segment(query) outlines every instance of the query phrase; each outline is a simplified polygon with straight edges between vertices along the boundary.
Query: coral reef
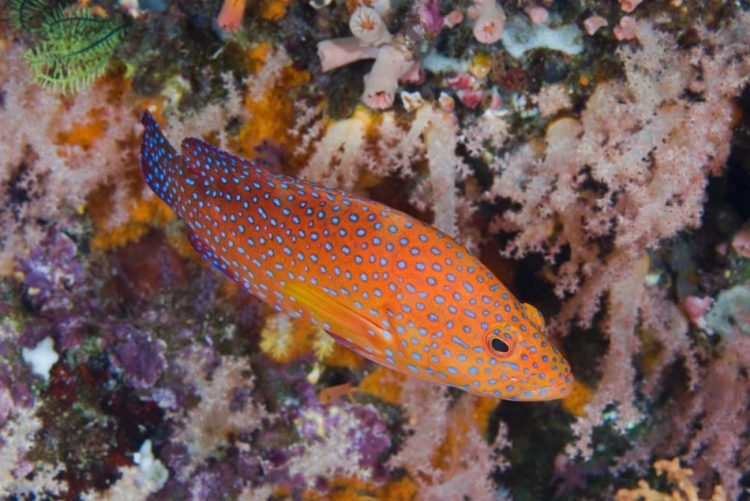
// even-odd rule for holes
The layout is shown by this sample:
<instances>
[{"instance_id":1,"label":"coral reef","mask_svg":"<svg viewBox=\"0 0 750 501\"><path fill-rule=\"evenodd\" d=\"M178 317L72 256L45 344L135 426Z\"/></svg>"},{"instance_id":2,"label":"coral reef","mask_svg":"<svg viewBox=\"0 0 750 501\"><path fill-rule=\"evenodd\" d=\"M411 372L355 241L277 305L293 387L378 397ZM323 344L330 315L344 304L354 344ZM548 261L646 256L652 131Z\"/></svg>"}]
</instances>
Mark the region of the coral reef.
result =
<instances>
[{"instance_id":1,"label":"coral reef","mask_svg":"<svg viewBox=\"0 0 750 501\"><path fill-rule=\"evenodd\" d=\"M369 1L149 2L56 3L53 10L40 0L0 0L7 15L0 33L0 360L0 499L244 500L647 499L750 499L750 331L750 88L750 13L743 2L653 1ZM522 300L536 306L546 317L549 334L565 354L577 379L573 394L560 403L500 402L433 385L376 366L317 331L277 313L212 270L189 246L183 224L145 187L139 171L140 111L148 108L174 143L192 135L278 171L368 196L436 226L468 247Z\"/></svg>"},{"instance_id":2,"label":"coral reef","mask_svg":"<svg viewBox=\"0 0 750 501\"><path fill-rule=\"evenodd\" d=\"M692 482L690 478L693 473L691 469L681 468L679 460L676 458L670 461L664 460L660 460L654 463L654 468L659 476L666 472L669 481L677 484L679 491L673 491L669 494L654 489L644 480L639 481L638 488L630 490L628 489L622 489L617 492L615 498L618 501L636 501L642 498L644 501L677 500L699 501L698 489ZM727 499L723 489L719 484L714 489L713 493L708 501L724 501Z\"/></svg>"}]
</instances>

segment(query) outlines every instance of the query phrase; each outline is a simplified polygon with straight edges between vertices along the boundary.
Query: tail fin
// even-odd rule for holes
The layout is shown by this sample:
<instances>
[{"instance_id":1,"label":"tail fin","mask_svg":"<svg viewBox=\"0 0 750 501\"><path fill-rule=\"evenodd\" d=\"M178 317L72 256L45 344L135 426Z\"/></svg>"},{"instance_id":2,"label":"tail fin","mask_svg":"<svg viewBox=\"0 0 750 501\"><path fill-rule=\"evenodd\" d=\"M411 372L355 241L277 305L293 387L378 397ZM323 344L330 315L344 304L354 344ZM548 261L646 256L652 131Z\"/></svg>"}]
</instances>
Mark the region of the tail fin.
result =
<instances>
[{"instance_id":1,"label":"tail fin","mask_svg":"<svg viewBox=\"0 0 750 501\"><path fill-rule=\"evenodd\" d=\"M157 122L148 111L144 111L140 119L145 129L142 137L141 154L141 169L145 180L152 190L162 199L175 209L174 199L177 189L177 182L184 174L183 160L162 133Z\"/></svg>"}]
</instances>

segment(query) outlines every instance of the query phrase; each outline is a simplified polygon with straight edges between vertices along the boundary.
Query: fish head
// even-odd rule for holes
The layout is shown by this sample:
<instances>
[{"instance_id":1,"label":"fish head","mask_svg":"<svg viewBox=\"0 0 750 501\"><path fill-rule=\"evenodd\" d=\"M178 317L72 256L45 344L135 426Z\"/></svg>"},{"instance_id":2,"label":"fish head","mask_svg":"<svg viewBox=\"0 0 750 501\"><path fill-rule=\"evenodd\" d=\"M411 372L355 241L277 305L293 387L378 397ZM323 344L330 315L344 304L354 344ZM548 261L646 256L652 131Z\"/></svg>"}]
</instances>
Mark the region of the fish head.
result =
<instances>
[{"instance_id":1,"label":"fish head","mask_svg":"<svg viewBox=\"0 0 750 501\"><path fill-rule=\"evenodd\" d=\"M540 312L531 305L522 304L517 315L513 315L505 321L492 323L478 342L489 360L489 370L482 370L477 372L470 391L509 400L530 401L552 400L564 398L571 393L574 380L569 364L544 333L544 320Z\"/></svg>"}]
</instances>

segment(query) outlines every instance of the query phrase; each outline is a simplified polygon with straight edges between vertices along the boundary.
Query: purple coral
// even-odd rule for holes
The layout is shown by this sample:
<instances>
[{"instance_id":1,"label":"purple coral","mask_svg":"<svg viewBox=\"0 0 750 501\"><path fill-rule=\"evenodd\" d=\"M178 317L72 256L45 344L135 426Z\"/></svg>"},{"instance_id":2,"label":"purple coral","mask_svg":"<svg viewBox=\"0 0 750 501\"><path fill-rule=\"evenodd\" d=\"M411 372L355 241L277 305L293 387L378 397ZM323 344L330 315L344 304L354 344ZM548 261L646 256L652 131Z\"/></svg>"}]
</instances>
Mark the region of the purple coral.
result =
<instances>
[{"instance_id":1,"label":"purple coral","mask_svg":"<svg viewBox=\"0 0 750 501\"><path fill-rule=\"evenodd\" d=\"M386 472L382 459L383 454L388 451L391 446L391 440L382 417L372 406L357 406L352 408L352 413L362 425L357 428L350 430L349 435L352 449L358 451L359 457L359 466L364 470L373 471L373 480L380 481L385 480Z\"/></svg>"},{"instance_id":2,"label":"purple coral","mask_svg":"<svg viewBox=\"0 0 750 501\"><path fill-rule=\"evenodd\" d=\"M163 353L166 347L164 341L153 338L147 334L128 325L121 325L114 329L115 342L111 354L111 360L114 366L121 370L129 383L136 388L145 388L153 386L162 374L166 361Z\"/></svg>"},{"instance_id":3,"label":"purple coral","mask_svg":"<svg viewBox=\"0 0 750 501\"><path fill-rule=\"evenodd\" d=\"M56 340L58 349L64 349L78 345L86 335L86 317L78 314L96 307L96 300L82 299L81 294L91 290L85 280L84 268L78 259L76 245L70 237L53 228L42 241L40 245L32 250L27 258L18 262L16 266L16 276L21 278L21 286L25 304L35 314L50 321L36 323L27 329L22 339L22 344L26 347L34 346L43 339L50 336Z\"/></svg>"}]
</instances>

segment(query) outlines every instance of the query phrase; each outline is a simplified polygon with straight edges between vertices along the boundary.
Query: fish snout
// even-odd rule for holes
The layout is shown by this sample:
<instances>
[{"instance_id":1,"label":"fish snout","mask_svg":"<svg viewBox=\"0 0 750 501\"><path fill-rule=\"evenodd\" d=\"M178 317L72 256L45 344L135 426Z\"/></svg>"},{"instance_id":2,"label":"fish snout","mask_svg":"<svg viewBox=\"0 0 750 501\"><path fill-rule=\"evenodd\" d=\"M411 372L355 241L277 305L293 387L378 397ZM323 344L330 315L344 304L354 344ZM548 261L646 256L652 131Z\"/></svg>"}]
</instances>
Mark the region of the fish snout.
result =
<instances>
[{"instance_id":1,"label":"fish snout","mask_svg":"<svg viewBox=\"0 0 750 501\"><path fill-rule=\"evenodd\" d=\"M568 371L555 382L549 386L535 390L536 396L535 400L553 400L565 398L571 394L575 380L572 372Z\"/></svg>"},{"instance_id":2,"label":"fish snout","mask_svg":"<svg viewBox=\"0 0 750 501\"><path fill-rule=\"evenodd\" d=\"M522 401L545 401L563 399L570 395L573 390L575 379L569 369L558 378L550 382L544 386L534 383L529 384L529 380L525 380L520 386L521 391L511 397L507 397L511 400ZM533 379L540 375L534 375Z\"/></svg>"}]
</instances>

